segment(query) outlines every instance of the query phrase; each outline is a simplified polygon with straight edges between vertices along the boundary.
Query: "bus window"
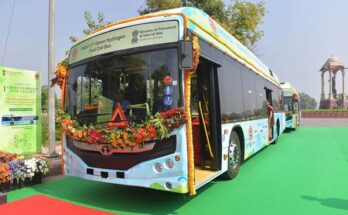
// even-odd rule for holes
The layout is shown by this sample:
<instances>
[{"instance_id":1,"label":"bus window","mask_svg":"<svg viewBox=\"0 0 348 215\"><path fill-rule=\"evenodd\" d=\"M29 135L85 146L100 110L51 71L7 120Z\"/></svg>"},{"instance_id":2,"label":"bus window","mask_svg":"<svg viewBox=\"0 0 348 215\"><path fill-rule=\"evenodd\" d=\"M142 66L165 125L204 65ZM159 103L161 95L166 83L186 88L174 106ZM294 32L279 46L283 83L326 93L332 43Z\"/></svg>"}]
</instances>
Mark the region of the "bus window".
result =
<instances>
[{"instance_id":1,"label":"bus window","mask_svg":"<svg viewBox=\"0 0 348 215\"><path fill-rule=\"evenodd\" d=\"M218 69L219 84L220 88L219 87L220 93L220 100L225 102L221 102L221 109L222 119L224 123L235 122L243 119L244 106L243 103L244 99L243 98L241 76L241 68L240 64L232 61L229 61L222 65L222 67Z\"/></svg>"},{"instance_id":2,"label":"bus window","mask_svg":"<svg viewBox=\"0 0 348 215\"><path fill-rule=\"evenodd\" d=\"M7 117L2 117L2 121L11 121L11 118Z\"/></svg>"},{"instance_id":3,"label":"bus window","mask_svg":"<svg viewBox=\"0 0 348 215\"><path fill-rule=\"evenodd\" d=\"M22 120L22 117L12 117L10 118L14 121L18 121Z\"/></svg>"},{"instance_id":4,"label":"bus window","mask_svg":"<svg viewBox=\"0 0 348 215\"><path fill-rule=\"evenodd\" d=\"M264 89L265 87L265 83L263 79L259 76L257 76L255 77L256 81L256 91L257 103L257 107L255 113L256 117L259 118L266 118L267 116L267 106L266 93Z\"/></svg>"},{"instance_id":5,"label":"bus window","mask_svg":"<svg viewBox=\"0 0 348 215\"><path fill-rule=\"evenodd\" d=\"M256 115L255 110L256 112L257 106L256 94L255 85L255 76L256 76L254 72L249 71L249 69L243 68L242 71L242 80L243 88L244 106L244 110L246 119L250 120L255 119Z\"/></svg>"},{"instance_id":6,"label":"bus window","mask_svg":"<svg viewBox=\"0 0 348 215\"><path fill-rule=\"evenodd\" d=\"M152 113L178 107L181 103L179 89L180 91L177 53L177 49L172 48L170 49L152 51L134 54L118 56L113 56L88 63L73 68L68 81L68 99L67 104L70 114L74 115L78 115L79 120L88 116L90 123L99 122L98 115L113 114L113 104L116 99L116 93L119 89L124 91L124 99L128 100L134 110L130 111L131 116L127 117L128 120L139 121L144 120L148 113ZM164 102L164 97L163 92L164 84L163 80L168 75L172 80L171 86L173 90L167 103ZM90 110L80 114L81 110L86 110L85 106L94 106L97 108L104 108L102 112L98 110L94 111ZM103 102L105 105L97 105ZM74 108L75 104L77 108Z\"/></svg>"}]
</instances>

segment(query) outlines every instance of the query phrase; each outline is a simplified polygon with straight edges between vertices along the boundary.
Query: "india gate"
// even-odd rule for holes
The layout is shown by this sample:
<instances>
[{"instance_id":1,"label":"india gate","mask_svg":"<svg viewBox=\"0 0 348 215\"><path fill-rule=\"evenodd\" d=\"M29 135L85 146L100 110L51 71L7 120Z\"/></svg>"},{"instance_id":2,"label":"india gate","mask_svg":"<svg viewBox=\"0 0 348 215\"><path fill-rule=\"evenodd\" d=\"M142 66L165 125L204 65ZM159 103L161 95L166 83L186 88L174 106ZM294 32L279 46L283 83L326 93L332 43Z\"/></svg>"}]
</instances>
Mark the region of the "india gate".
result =
<instances>
[{"instance_id":1,"label":"india gate","mask_svg":"<svg viewBox=\"0 0 348 215\"><path fill-rule=\"evenodd\" d=\"M346 94L345 91L345 69L347 69L341 61L336 57L332 56L326 62L319 71L321 72L321 96L319 109L331 109L337 107L341 107L346 109L348 107ZM337 94L336 86L337 82L336 81L337 73L338 75L340 71L342 75L342 92L341 94ZM326 97L324 87L325 89L325 83L324 76L327 71L329 74L329 81L328 79L329 87L329 92L328 97Z\"/></svg>"}]
</instances>

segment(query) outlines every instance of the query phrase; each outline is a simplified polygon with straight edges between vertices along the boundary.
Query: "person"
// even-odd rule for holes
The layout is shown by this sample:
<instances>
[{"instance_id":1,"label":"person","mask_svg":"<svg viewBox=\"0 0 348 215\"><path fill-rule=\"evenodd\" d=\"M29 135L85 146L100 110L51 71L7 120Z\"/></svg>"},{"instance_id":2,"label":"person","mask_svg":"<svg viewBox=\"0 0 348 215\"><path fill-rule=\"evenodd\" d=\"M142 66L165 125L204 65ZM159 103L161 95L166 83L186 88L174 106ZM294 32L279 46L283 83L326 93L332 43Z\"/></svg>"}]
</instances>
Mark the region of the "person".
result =
<instances>
[{"instance_id":1,"label":"person","mask_svg":"<svg viewBox=\"0 0 348 215\"><path fill-rule=\"evenodd\" d=\"M146 85L141 83L143 83L142 78L137 75L133 75L131 76L130 76L128 85L125 90L125 97L129 99L129 101L133 104L138 104L145 103L146 101L146 90L145 88L143 89Z\"/></svg>"},{"instance_id":2,"label":"person","mask_svg":"<svg viewBox=\"0 0 348 215\"><path fill-rule=\"evenodd\" d=\"M267 105L268 119L268 128L269 126L268 134L269 140L272 140L273 136L273 132L274 118L274 111L272 106L270 102L271 101L267 101Z\"/></svg>"},{"instance_id":3,"label":"person","mask_svg":"<svg viewBox=\"0 0 348 215\"><path fill-rule=\"evenodd\" d=\"M123 112L125 113L130 110L131 106L131 104L128 100L124 98L124 94L123 90L120 89L116 91L116 95L114 100L113 103L113 110L114 110L118 102L119 104L120 102L121 107Z\"/></svg>"}]
</instances>

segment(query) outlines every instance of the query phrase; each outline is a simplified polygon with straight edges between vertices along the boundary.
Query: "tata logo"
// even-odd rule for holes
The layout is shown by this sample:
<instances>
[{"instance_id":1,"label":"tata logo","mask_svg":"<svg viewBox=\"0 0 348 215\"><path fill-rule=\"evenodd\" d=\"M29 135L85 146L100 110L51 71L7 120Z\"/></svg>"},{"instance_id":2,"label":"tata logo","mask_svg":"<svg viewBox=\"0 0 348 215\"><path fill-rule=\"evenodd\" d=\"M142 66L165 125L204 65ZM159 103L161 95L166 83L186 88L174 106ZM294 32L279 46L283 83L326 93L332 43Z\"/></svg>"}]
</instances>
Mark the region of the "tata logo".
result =
<instances>
[{"instance_id":1,"label":"tata logo","mask_svg":"<svg viewBox=\"0 0 348 215\"><path fill-rule=\"evenodd\" d=\"M102 147L101 145L100 152L101 154L105 156L108 156L112 154L111 149L112 148L108 145L103 145Z\"/></svg>"}]
</instances>

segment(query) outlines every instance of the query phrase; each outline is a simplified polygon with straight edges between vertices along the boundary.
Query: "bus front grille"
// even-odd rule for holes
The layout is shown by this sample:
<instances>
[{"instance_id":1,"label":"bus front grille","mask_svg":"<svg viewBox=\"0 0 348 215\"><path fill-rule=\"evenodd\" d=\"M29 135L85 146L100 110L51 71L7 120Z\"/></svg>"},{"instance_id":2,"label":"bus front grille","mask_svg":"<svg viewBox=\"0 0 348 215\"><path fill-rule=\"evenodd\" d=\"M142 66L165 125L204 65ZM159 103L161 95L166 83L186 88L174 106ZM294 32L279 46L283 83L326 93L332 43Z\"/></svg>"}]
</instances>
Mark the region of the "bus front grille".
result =
<instances>
[{"instance_id":1,"label":"bus front grille","mask_svg":"<svg viewBox=\"0 0 348 215\"><path fill-rule=\"evenodd\" d=\"M156 158L162 157L167 155L172 154L176 151L176 136L174 135L167 139L160 141L156 142L153 150L145 152L139 153L126 153L114 154L107 156L103 155L99 152L92 151L88 151L77 148L73 143L74 140L70 137L66 136L67 147L85 162L88 166L96 168L110 169L115 170L127 170L140 163L149 160Z\"/></svg>"}]
</instances>

